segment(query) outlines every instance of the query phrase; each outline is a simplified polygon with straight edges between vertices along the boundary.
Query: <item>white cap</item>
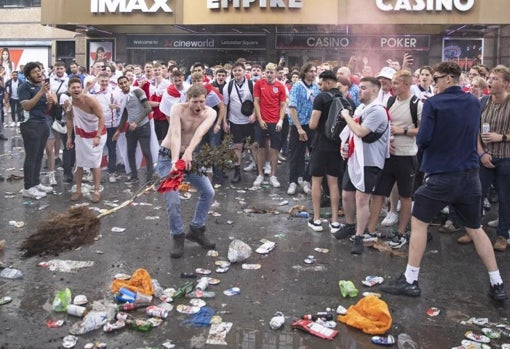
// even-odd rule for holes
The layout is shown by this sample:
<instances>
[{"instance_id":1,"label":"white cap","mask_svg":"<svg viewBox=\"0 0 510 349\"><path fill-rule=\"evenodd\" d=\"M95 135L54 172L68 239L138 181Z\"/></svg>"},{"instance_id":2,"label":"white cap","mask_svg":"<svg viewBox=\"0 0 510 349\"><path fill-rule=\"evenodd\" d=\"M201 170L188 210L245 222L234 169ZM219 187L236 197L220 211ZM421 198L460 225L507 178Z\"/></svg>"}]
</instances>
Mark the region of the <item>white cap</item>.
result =
<instances>
[{"instance_id":1,"label":"white cap","mask_svg":"<svg viewBox=\"0 0 510 349\"><path fill-rule=\"evenodd\" d=\"M391 80L396 72L393 68L389 67L383 67L380 72L376 75L376 78L382 77Z\"/></svg>"}]
</instances>

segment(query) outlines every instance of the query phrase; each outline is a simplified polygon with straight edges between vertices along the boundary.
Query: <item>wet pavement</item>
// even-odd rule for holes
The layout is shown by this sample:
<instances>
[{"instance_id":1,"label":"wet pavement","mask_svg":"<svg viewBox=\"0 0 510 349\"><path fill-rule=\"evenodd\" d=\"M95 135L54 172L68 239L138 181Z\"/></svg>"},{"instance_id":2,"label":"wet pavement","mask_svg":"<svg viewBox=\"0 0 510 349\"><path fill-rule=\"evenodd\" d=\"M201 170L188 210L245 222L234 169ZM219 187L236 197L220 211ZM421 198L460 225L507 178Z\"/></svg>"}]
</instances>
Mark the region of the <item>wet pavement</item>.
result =
<instances>
[{"instance_id":1,"label":"wet pavement","mask_svg":"<svg viewBox=\"0 0 510 349\"><path fill-rule=\"evenodd\" d=\"M94 244L54 256L22 258L19 249L21 242L34 231L39 221L57 212L65 212L70 204L70 185L62 183L61 175L57 176L56 194L40 200L29 200L21 197L22 181L0 182L1 201L0 238L6 241L5 250L0 255L6 264L24 272L23 280L0 279L0 296L10 296L14 301L0 307L0 348L61 348L63 338L78 318L52 311L51 306L55 293L67 287L71 289L73 295L84 294L90 301L114 298L109 289L115 273L132 274L137 268L144 268L165 287L181 287L187 280L180 277L182 272L194 272L197 267L213 270L212 276L221 279L221 284L207 288L216 292L216 297L205 301L226 321L234 323L226 338L227 346L205 344L209 331L209 327L194 327L181 323L189 317L172 310L162 325L146 333L125 329L112 333L104 333L101 329L80 336L76 348L83 348L86 343L96 341L108 343L108 348L163 348L163 343L171 339L177 348L210 348L214 347L291 349L300 348L375 348L370 336L340 323L336 327L340 334L332 341L326 341L300 331L291 329L291 322L303 315L342 305L346 308L356 303L361 297L343 299L339 293L338 280L352 280L360 292L368 290L377 292L377 286L369 290L360 283L368 275L380 275L388 279L396 276L404 270L407 258L395 257L368 247L361 256L350 255L350 241L338 241L330 234L326 223L324 233L313 232L307 227L305 218L289 218L286 213L292 205L302 204L311 209L310 199L302 195L291 197L286 194L285 164L277 172L282 185L278 190L265 186L256 192L247 190L255 178L254 173L243 173L243 182L234 188L228 185L218 189L216 199L218 206L212 208L220 215L209 215L208 234L217 244L218 257L210 257L196 244L186 241L184 258L176 260L169 257L171 242L168 231L168 221L162 196L154 192L141 197L135 202L147 204L128 207L101 219L101 236ZM459 323L472 317L485 317L494 322L500 322L509 317L509 306L496 303L487 298L488 276L472 245L462 246L455 242L460 233L438 234L437 226L431 228L433 239L428 245L420 273L421 298L412 298L384 295L382 299L388 303L393 319L391 334L408 333L420 348L448 348L459 345L467 330L479 328ZM257 270L242 270L240 263L233 264L226 274L215 273L215 260L226 259L229 244L234 237L240 239L255 249L261 245L260 238L276 242L276 248L267 255L252 254L246 263L259 263L263 266ZM5 177L20 173L23 157L21 137L13 137L14 129L7 129L8 141L0 143L0 171ZM37 266L39 262L55 259L93 261L94 265L74 273L54 272ZM106 209L105 200L121 202L129 198L128 187L122 181L112 184L105 182L101 203L89 205ZM509 254L505 252L496 254L503 278L510 285ZM282 311L287 319L281 330L271 330L268 324L275 311ZM196 196L193 192L190 200L183 200L184 221L189 223ZM249 207L280 210L281 214L268 213L258 214L244 212ZM51 319L65 319L65 324L60 328L47 328L46 322ZM240 287L240 295L226 296L222 291L232 287ZM425 314L430 307L437 307L442 312L434 318ZM8 224L12 220L25 222L25 226L19 229ZM317 259L312 265L303 262L311 254ZM112 227L127 228L123 233L111 232ZM317 247L329 249L328 254L314 251ZM483 222L492 219L495 213L493 208ZM187 299L179 299L173 305L189 303ZM133 313L142 318L146 317L142 310ZM287 206L277 206L284 200L290 201ZM488 228L489 235L494 239L494 229ZM160 216L148 221L147 216ZM505 343L499 339L495 344Z\"/></svg>"}]
</instances>

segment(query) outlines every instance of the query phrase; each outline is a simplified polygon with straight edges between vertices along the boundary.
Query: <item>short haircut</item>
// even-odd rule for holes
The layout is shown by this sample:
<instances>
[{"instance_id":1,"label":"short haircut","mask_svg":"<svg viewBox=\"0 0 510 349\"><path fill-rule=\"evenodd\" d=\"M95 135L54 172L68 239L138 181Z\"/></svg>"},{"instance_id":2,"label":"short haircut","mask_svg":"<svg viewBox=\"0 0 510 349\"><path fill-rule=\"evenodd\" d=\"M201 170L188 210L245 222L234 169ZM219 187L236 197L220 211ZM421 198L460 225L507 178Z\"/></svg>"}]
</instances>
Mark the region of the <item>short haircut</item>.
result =
<instances>
[{"instance_id":1,"label":"short haircut","mask_svg":"<svg viewBox=\"0 0 510 349\"><path fill-rule=\"evenodd\" d=\"M338 78L337 79L338 83L343 84L341 85L348 86L350 88L352 84L351 80L346 78L342 76Z\"/></svg>"},{"instance_id":2,"label":"short haircut","mask_svg":"<svg viewBox=\"0 0 510 349\"><path fill-rule=\"evenodd\" d=\"M192 98L194 98L207 95L207 91L205 87L201 84L195 84L197 85L193 85L188 89L187 93L187 97L188 101Z\"/></svg>"},{"instance_id":3,"label":"short haircut","mask_svg":"<svg viewBox=\"0 0 510 349\"><path fill-rule=\"evenodd\" d=\"M220 73L227 75L227 71L223 68L220 68L215 71L215 75L219 74Z\"/></svg>"},{"instance_id":4,"label":"short haircut","mask_svg":"<svg viewBox=\"0 0 510 349\"><path fill-rule=\"evenodd\" d=\"M182 77L184 76L184 72L183 72L179 69L177 69L172 71L170 76L172 77L170 78L178 77Z\"/></svg>"},{"instance_id":5,"label":"short haircut","mask_svg":"<svg viewBox=\"0 0 510 349\"><path fill-rule=\"evenodd\" d=\"M251 68L252 70L255 69L262 69L262 66L258 64L253 64Z\"/></svg>"},{"instance_id":6,"label":"short haircut","mask_svg":"<svg viewBox=\"0 0 510 349\"><path fill-rule=\"evenodd\" d=\"M42 69L41 68L38 62L27 62L23 70L23 74L29 79L30 79L30 72L36 68Z\"/></svg>"},{"instance_id":7,"label":"short haircut","mask_svg":"<svg viewBox=\"0 0 510 349\"><path fill-rule=\"evenodd\" d=\"M54 63L54 67L63 67L65 68L66 66L64 62L62 61L57 61Z\"/></svg>"},{"instance_id":8,"label":"short haircut","mask_svg":"<svg viewBox=\"0 0 510 349\"><path fill-rule=\"evenodd\" d=\"M379 90L381 88L381 84L379 80L377 78L373 77L364 77L360 79L360 83L363 82L367 82L371 84L376 86Z\"/></svg>"},{"instance_id":9,"label":"short haircut","mask_svg":"<svg viewBox=\"0 0 510 349\"><path fill-rule=\"evenodd\" d=\"M125 79L129 82L129 78L127 76L123 75L121 75L121 76L117 78L117 83L120 83L120 80Z\"/></svg>"},{"instance_id":10,"label":"short haircut","mask_svg":"<svg viewBox=\"0 0 510 349\"><path fill-rule=\"evenodd\" d=\"M332 70L324 70L319 76L320 79L325 80L330 80L337 81L337 78L335 74Z\"/></svg>"},{"instance_id":11,"label":"short haircut","mask_svg":"<svg viewBox=\"0 0 510 349\"><path fill-rule=\"evenodd\" d=\"M419 74L420 72L420 75L423 70L428 70L432 75L434 71L432 67L430 66L426 66L428 65L424 66L423 66L419 68Z\"/></svg>"},{"instance_id":12,"label":"short haircut","mask_svg":"<svg viewBox=\"0 0 510 349\"><path fill-rule=\"evenodd\" d=\"M205 69L205 65L203 63L199 62L195 62L192 66L192 70L193 69L197 67L201 67L204 71Z\"/></svg>"},{"instance_id":13,"label":"short haircut","mask_svg":"<svg viewBox=\"0 0 510 349\"><path fill-rule=\"evenodd\" d=\"M462 72L462 70L459 64L453 61L444 61L439 63L434 67L434 71L439 73L442 74L450 75L451 76L455 79L459 79L460 76Z\"/></svg>"},{"instance_id":14,"label":"short haircut","mask_svg":"<svg viewBox=\"0 0 510 349\"><path fill-rule=\"evenodd\" d=\"M70 86L74 83L77 83L81 85L79 86L82 86L82 82L80 78L78 77L71 77L68 82L68 87Z\"/></svg>"},{"instance_id":15,"label":"short haircut","mask_svg":"<svg viewBox=\"0 0 510 349\"><path fill-rule=\"evenodd\" d=\"M492 69L491 73L497 74L501 74L505 82L510 82L510 72L509 68L503 65L498 65Z\"/></svg>"},{"instance_id":16,"label":"short haircut","mask_svg":"<svg viewBox=\"0 0 510 349\"><path fill-rule=\"evenodd\" d=\"M189 80L194 81L203 81L204 79L204 74L199 72L195 72L191 74L191 79Z\"/></svg>"},{"instance_id":17,"label":"short haircut","mask_svg":"<svg viewBox=\"0 0 510 349\"><path fill-rule=\"evenodd\" d=\"M275 70L276 72L277 66L277 65L273 63L269 63L265 66L265 70Z\"/></svg>"},{"instance_id":18,"label":"short haircut","mask_svg":"<svg viewBox=\"0 0 510 349\"><path fill-rule=\"evenodd\" d=\"M412 73L407 70L400 70L396 72L393 77L393 80L397 79L401 79L405 84L410 85L413 83L413 77Z\"/></svg>"},{"instance_id":19,"label":"short haircut","mask_svg":"<svg viewBox=\"0 0 510 349\"><path fill-rule=\"evenodd\" d=\"M97 76L98 80L100 78L105 78L109 79L110 78L109 73L105 71L101 71Z\"/></svg>"},{"instance_id":20,"label":"short haircut","mask_svg":"<svg viewBox=\"0 0 510 349\"><path fill-rule=\"evenodd\" d=\"M483 90L485 90L486 89L488 85L486 81L483 77L479 76L475 76L471 81L471 85L478 84L479 88Z\"/></svg>"},{"instance_id":21,"label":"short haircut","mask_svg":"<svg viewBox=\"0 0 510 349\"><path fill-rule=\"evenodd\" d=\"M237 67L241 67L244 71L245 67L244 63L240 62L235 62L232 66L232 70Z\"/></svg>"}]
</instances>

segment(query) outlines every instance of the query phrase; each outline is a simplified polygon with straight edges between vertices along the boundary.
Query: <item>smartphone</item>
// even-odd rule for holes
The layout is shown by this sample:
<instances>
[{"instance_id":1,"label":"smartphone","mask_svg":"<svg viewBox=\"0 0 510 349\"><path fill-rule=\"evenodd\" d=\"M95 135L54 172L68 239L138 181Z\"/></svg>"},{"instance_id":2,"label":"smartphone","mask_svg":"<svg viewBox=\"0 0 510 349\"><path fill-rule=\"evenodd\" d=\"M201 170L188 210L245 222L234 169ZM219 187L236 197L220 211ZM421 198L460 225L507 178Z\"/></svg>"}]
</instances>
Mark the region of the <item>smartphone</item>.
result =
<instances>
[{"instance_id":1,"label":"smartphone","mask_svg":"<svg viewBox=\"0 0 510 349\"><path fill-rule=\"evenodd\" d=\"M50 83L50 79L48 78L46 78L45 81L45 83Z\"/></svg>"}]
</instances>

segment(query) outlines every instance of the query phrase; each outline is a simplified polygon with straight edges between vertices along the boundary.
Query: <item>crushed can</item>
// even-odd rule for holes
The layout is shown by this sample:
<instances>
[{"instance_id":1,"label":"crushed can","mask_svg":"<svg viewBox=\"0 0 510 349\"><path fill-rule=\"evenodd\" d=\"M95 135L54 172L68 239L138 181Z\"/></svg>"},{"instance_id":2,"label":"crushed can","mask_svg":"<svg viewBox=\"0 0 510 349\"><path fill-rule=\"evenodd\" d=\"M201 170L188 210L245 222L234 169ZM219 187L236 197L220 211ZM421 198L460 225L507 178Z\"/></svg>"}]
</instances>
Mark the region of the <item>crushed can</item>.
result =
<instances>
[{"instance_id":1,"label":"crushed can","mask_svg":"<svg viewBox=\"0 0 510 349\"><path fill-rule=\"evenodd\" d=\"M168 316L168 312L167 310L157 306L150 306L146 308L146 311L147 315L163 319L166 319Z\"/></svg>"}]
</instances>

